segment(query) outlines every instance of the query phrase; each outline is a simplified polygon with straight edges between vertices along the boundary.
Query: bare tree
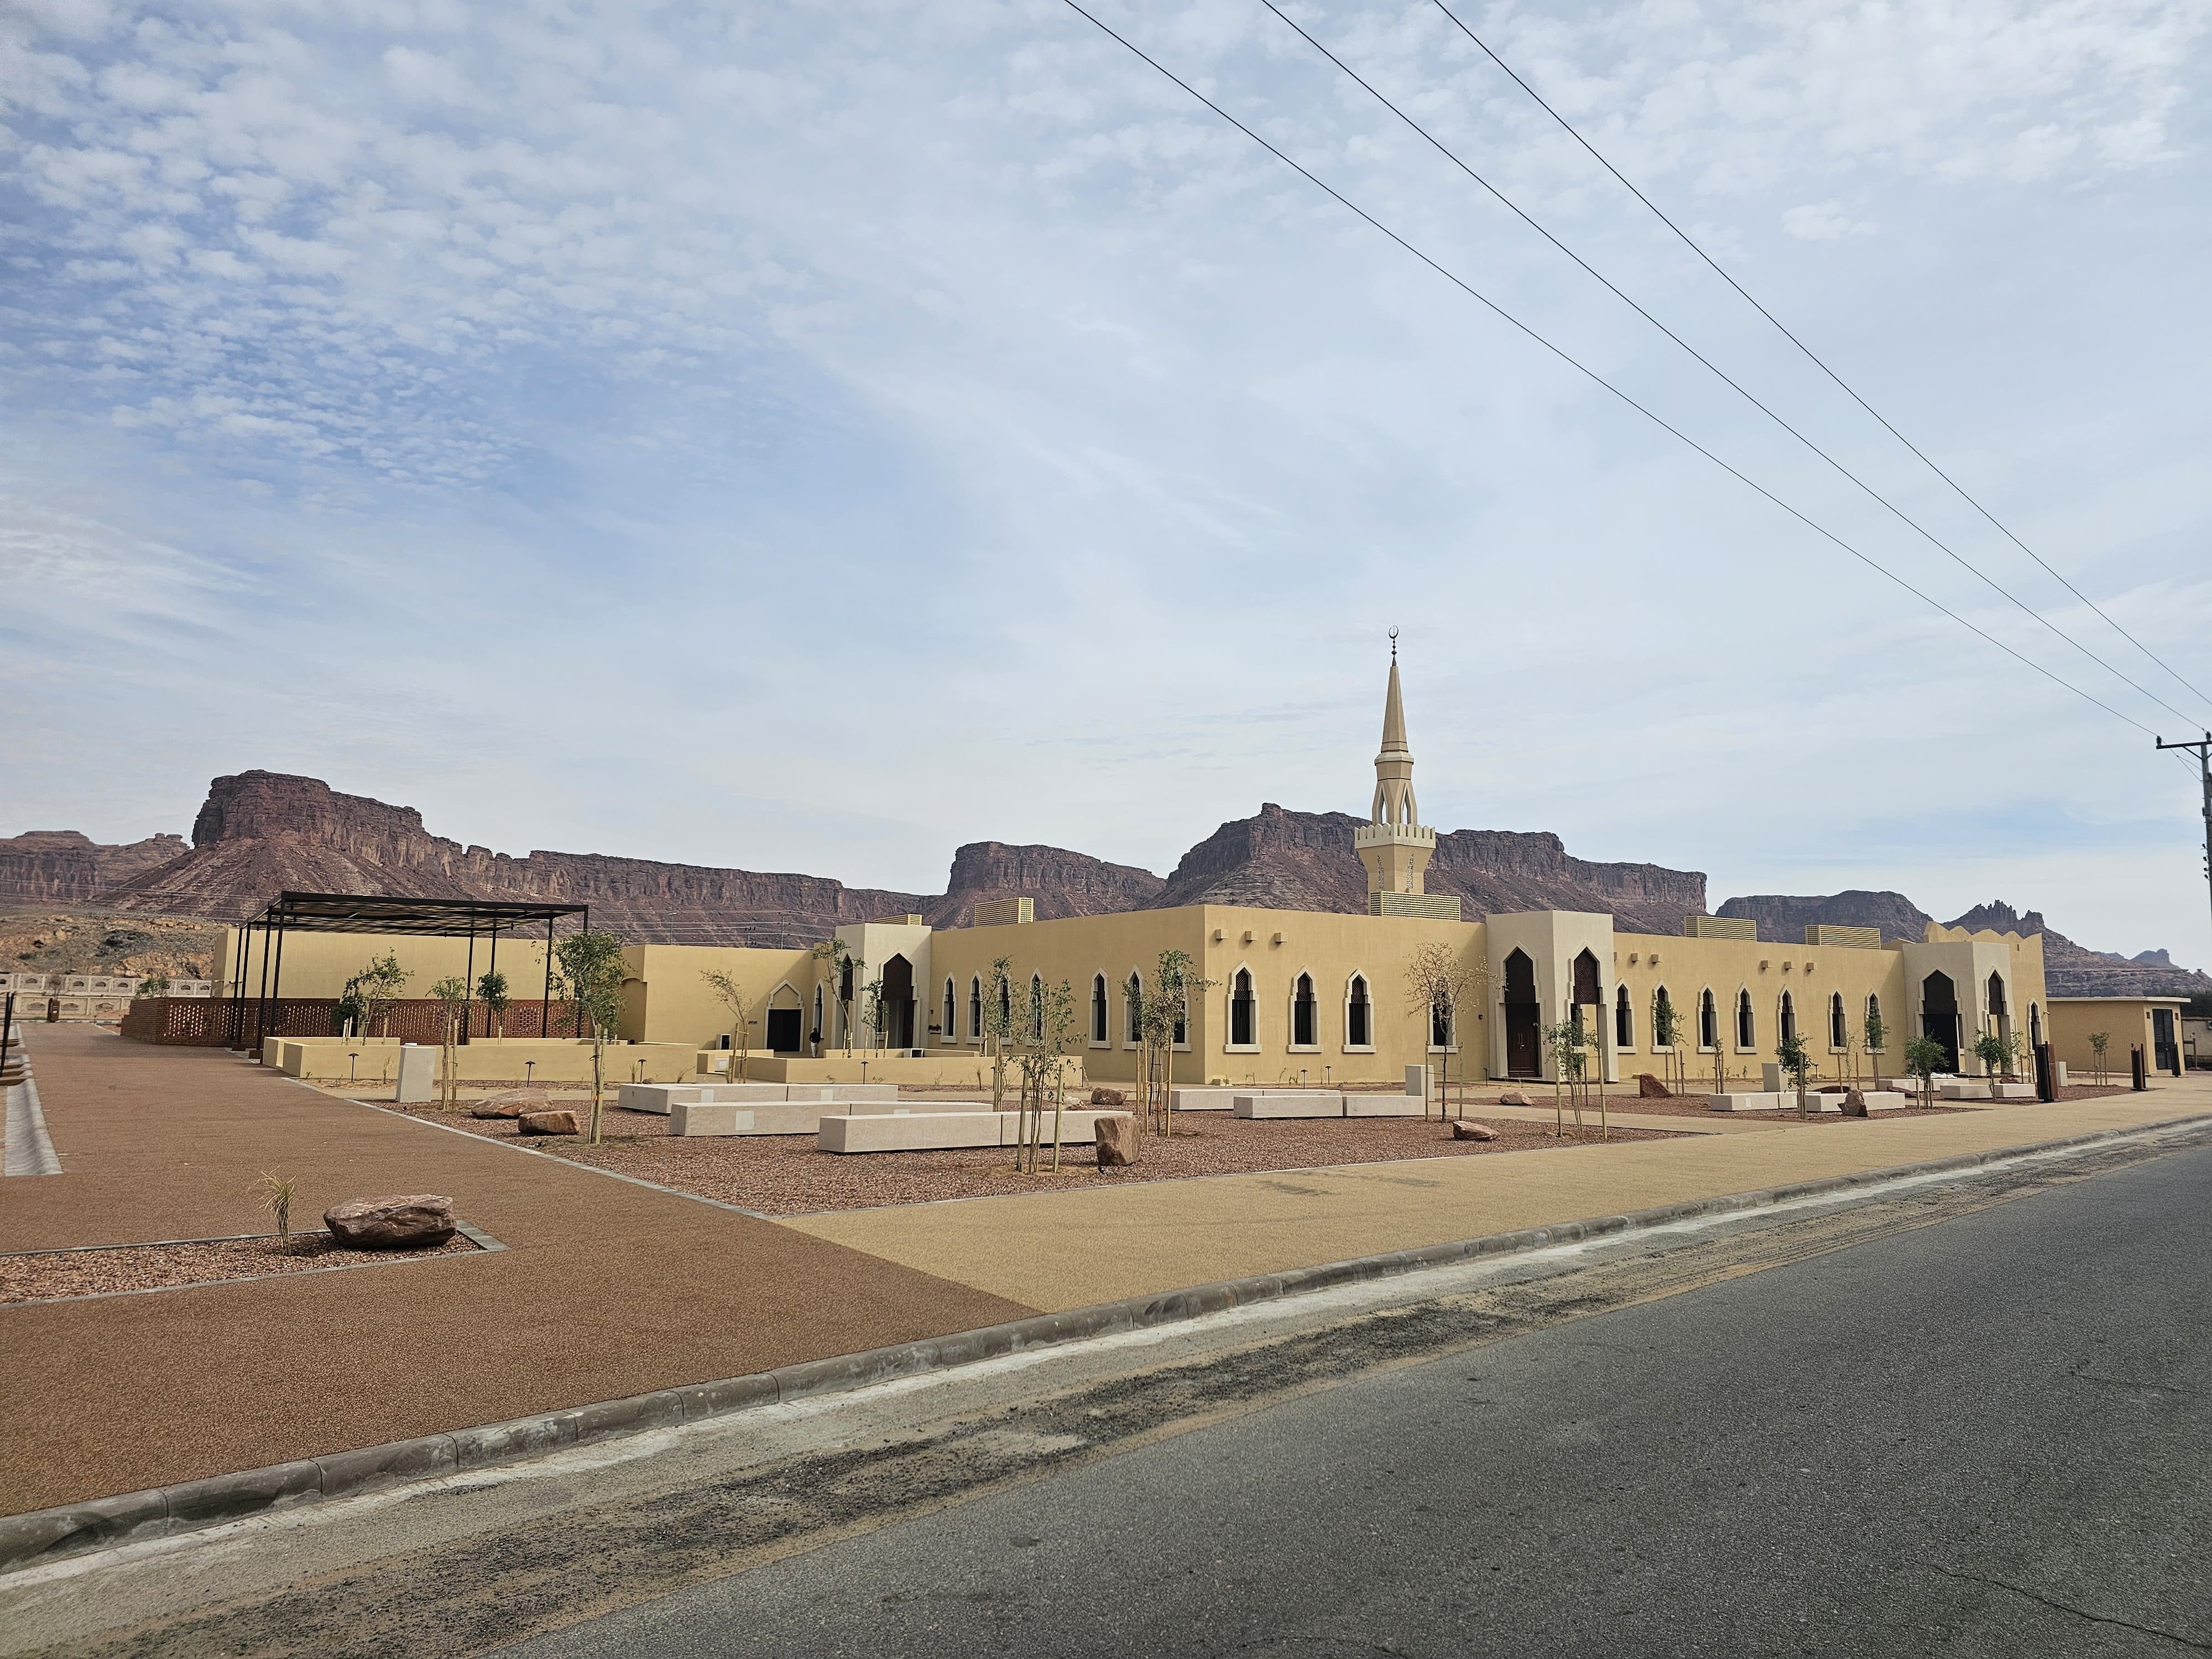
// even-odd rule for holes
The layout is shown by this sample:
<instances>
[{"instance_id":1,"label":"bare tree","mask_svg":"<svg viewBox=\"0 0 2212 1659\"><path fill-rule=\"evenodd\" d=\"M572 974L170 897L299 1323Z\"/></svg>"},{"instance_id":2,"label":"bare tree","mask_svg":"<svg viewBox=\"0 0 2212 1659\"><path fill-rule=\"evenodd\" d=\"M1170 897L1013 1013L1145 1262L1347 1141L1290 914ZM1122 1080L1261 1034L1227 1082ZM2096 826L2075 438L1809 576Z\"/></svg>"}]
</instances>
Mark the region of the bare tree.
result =
<instances>
[{"instance_id":1,"label":"bare tree","mask_svg":"<svg viewBox=\"0 0 2212 1659\"><path fill-rule=\"evenodd\" d=\"M441 1077L440 1103L443 1109L458 1109L458 1034L470 994L469 982L459 976L447 975L431 987L431 994L441 1005Z\"/></svg>"},{"instance_id":2,"label":"bare tree","mask_svg":"<svg viewBox=\"0 0 2212 1659\"><path fill-rule=\"evenodd\" d=\"M620 1024L623 970L620 943L611 933L596 930L577 933L559 940L556 951L560 987L573 1002L579 1014L589 1023L592 1054L592 1082L589 1140L593 1146L602 1141L605 1048Z\"/></svg>"},{"instance_id":3,"label":"bare tree","mask_svg":"<svg viewBox=\"0 0 2212 1659\"><path fill-rule=\"evenodd\" d=\"M732 1044L737 1056L737 1080L744 1080L749 1054L749 1026L746 998L742 987L732 975L720 970L702 970L702 977L729 1012L732 1029Z\"/></svg>"},{"instance_id":4,"label":"bare tree","mask_svg":"<svg viewBox=\"0 0 2212 1659\"><path fill-rule=\"evenodd\" d=\"M1457 1041L1457 1009L1462 1002L1476 999L1487 977L1484 968L1465 962L1449 946L1438 941L1416 945L1406 966L1406 981L1408 1006L1422 1012L1428 1036L1426 1046L1441 1049L1442 1076L1438 1103L1440 1117L1448 1115L1450 1051Z\"/></svg>"}]
</instances>

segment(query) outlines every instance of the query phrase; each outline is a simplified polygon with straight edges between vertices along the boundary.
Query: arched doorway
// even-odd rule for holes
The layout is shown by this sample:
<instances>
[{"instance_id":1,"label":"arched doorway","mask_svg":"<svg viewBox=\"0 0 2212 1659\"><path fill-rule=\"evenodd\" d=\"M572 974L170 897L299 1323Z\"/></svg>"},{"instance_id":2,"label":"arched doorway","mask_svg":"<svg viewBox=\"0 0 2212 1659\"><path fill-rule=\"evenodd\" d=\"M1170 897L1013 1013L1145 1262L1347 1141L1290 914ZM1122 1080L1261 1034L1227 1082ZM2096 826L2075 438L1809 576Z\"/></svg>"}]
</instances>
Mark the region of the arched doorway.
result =
<instances>
[{"instance_id":1,"label":"arched doorway","mask_svg":"<svg viewBox=\"0 0 2212 1659\"><path fill-rule=\"evenodd\" d=\"M1507 956L1504 966L1504 1004L1505 1018L1506 1070L1508 1077L1534 1079L1540 1076L1540 1018L1533 960L1517 947Z\"/></svg>"},{"instance_id":2,"label":"arched doorway","mask_svg":"<svg viewBox=\"0 0 2212 1659\"><path fill-rule=\"evenodd\" d=\"M1959 1065L1960 1030L1959 1012L1954 982L1944 972L1931 972L1923 981L1922 1019L1923 1035L1940 1046L1945 1050L1944 1071L1955 1073Z\"/></svg>"},{"instance_id":3,"label":"arched doorway","mask_svg":"<svg viewBox=\"0 0 2212 1659\"><path fill-rule=\"evenodd\" d=\"M769 999L766 1027L766 1046L774 1054L799 1054L803 1048L802 1020L803 1010L798 992L787 982L779 984Z\"/></svg>"},{"instance_id":4,"label":"arched doorway","mask_svg":"<svg viewBox=\"0 0 2212 1659\"><path fill-rule=\"evenodd\" d=\"M878 1023L884 1046L896 1049L913 1048L916 1012L913 967L902 954L893 954L884 964L880 981Z\"/></svg>"}]
</instances>

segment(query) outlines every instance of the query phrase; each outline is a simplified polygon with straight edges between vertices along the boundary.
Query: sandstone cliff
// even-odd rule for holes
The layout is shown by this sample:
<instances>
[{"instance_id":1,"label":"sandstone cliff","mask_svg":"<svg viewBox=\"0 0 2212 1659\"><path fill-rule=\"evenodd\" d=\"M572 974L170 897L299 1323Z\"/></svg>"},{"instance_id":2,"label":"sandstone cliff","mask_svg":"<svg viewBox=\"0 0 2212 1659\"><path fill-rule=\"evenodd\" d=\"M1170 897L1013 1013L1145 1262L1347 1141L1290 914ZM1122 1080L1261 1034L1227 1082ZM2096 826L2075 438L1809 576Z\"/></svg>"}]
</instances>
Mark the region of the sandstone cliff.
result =
<instances>
[{"instance_id":1,"label":"sandstone cliff","mask_svg":"<svg viewBox=\"0 0 2212 1659\"><path fill-rule=\"evenodd\" d=\"M1611 911L1624 929L1678 933L1685 914L1703 911L1705 877L1647 864L1599 863L1569 856L1559 837L1550 833L1468 830L1442 834L1425 884L1430 892L1459 895L1468 916L1547 908ZM1365 872L1352 847L1352 832L1364 822L1345 813L1299 813L1267 802L1255 817L1228 823L1184 855L1157 902L1165 905L1206 902L1356 913L1365 908Z\"/></svg>"},{"instance_id":2,"label":"sandstone cliff","mask_svg":"<svg viewBox=\"0 0 2212 1659\"><path fill-rule=\"evenodd\" d=\"M2212 975L2174 966L2164 949L2144 952L2135 958L2087 949L2050 928L2039 911L2019 912L2003 900L1980 904L1947 925L1955 927L2043 936L2047 988L2053 996L2131 995L2212 996Z\"/></svg>"},{"instance_id":3,"label":"sandstone cliff","mask_svg":"<svg viewBox=\"0 0 2212 1659\"><path fill-rule=\"evenodd\" d=\"M31 902L88 902L144 871L174 860L189 850L184 839L173 834L158 835L129 844L100 844L74 830L31 832L0 840L0 900Z\"/></svg>"},{"instance_id":4,"label":"sandstone cliff","mask_svg":"<svg viewBox=\"0 0 2212 1659\"><path fill-rule=\"evenodd\" d=\"M1886 890L1850 890L1831 896L1800 896L1767 895L1732 897L1713 913L1719 916L1756 921L1760 939L1780 943L1801 943L1808 925L1872 927L1880 928L1885 940L1921 941L1930 917L1902 894Z\"/></svg>"}]
</instances>

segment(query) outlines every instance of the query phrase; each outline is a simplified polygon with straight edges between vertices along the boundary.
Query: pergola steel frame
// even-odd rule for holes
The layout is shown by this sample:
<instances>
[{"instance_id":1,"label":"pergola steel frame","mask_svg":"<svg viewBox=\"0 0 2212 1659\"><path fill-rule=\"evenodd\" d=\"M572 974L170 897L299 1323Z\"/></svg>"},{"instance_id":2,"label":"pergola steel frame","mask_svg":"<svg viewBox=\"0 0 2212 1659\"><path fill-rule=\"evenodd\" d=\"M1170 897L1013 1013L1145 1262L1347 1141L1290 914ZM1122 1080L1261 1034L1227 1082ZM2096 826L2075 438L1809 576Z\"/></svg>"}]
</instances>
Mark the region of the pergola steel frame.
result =
<instances>
[{"instance_id":1,"label":"pergola steel frame","mask_svg":"<svg viewBox=\"0 0 2212 1659\"><path fill-rule=\"evenodd\" d=\"M261 932L261 975L253 1010L252 1048L258 1052L264 1040L269 1002L281 999L282 956L288 933L344 933L380 936L468 938L469 996L464 1006L464 1031L471 1018L475 988L474 948L479 936L490 940L490 969L495 971L499 936L543 922L545 927L546 974L541 1007L541 1037L549 1036L554 942L557 923L568 917L580 918L581 929L589 931L589 906L468 899L406 898L286 891L240 928L230 1019L233 1046L245 1046L246 1019L244 977L252 957L248 943L255 930ZM272 984L271 938L275 940Z\"/></svg>"}]
</instances>

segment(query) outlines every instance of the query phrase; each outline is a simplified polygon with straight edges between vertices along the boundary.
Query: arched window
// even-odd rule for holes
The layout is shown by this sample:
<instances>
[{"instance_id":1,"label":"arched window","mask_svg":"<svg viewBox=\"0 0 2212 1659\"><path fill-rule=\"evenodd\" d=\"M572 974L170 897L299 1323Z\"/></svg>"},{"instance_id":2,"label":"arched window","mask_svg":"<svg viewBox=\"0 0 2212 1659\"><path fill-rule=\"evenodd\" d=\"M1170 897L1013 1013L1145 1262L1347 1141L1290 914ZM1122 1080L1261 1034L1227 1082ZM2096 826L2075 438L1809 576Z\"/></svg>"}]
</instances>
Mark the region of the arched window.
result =
<instances>
[{"instance_id":1,"label":"arched window","mask_svg":"<svg viewBox=\"0 0 2212 1659\"><path fill-rule=\"evenodd\" d=\"M1125 1012L1127 1041L1133 1046L1142 1042L1142 987L1139 975L1133 970L1125 987Z\"/></svg>"},{"instance_id":2,"label":"arched window","mask_svg":"<svg viewBox=\"0 0 2212 1659\"><path fill-rule=\"evenodd\" d=\"M1832 1048L1840 1050L1849 1048L1849 1035L1845 1006L1842 994L1838 992L1832 994L1830 1007L1830 1041Z\"/></svg>"},{"instance_id":3,"label":"arched window","mask_svg":"<svg viewBox=\"0 0 2212 1659\"><path fill-rule=\"evenodd\" d=\"M1346 1043L1349 1048L1372 1047L1371 1006L1367 984L1363 975L1355 975L1351 981L1348 995L1346 1016Z\"/></svg>"},{"instance_id":4,"label":"arched window","mask_svg":"<svg viewBox=\"0 0 2212 1659\"><path fill-rule=\"evenodd\" d=\"M1615 1042L1617 1048L1626 1048L1633 1046L1632 1013L1628 988L1624 985L1617 988L1615 1012Z\"/></svg>"},{"instance_id":5,"label":"arched window","mask_svg":"<svg viewBox=\"0 0 2212 1659\"><path fill-rule=\"evenodd\" d=\"M2029 1026L2031 1050L2039 1048L2043 1043L2043 1030L2039 1006L2032 1000L2029 1006Z\"/></svg>"},{"instance_id":6,"label":"arched window","mask_svg":"<svg viewBox=\"0 0 2212 1659\"><path fill-rule=\"evenodd\" d=\"M1306 1048L1317 1046L1317 1012L1312 980L1310 975L1302 972L1294 983L1292 1002L1291 1039L1293 1046Z\"/></svg>"},{"instance_id":7,"label":"arched window","mask_svg":"<svg viewBox=\"0 0 2212 1659\"><path fill-rule=\"evenodd\" d=\"M1875 1032L1881 1029L1882 1022L1881 1010L1878 994L1869 994L1867 1000L1867 1015L1866 1028L1870 1038ZM1879 1052L1887 1047L1887 1034L1885 1030L1881 1042L1869 1041L1869 1050Z\"/></svg>"},{"instance_id":8,"label":"arched window","mask_svg":"<svg viewBox=\"0 0 2212 1659\"><path fill-rule=\"evenodd\" d=\"M1990 1014L1994 1018L2003 1020L2008 1014L2004 981L1999 973L1993 971L1990 976L1987 988Z\"/></svg>"},{"instance_id":9,"label":"arched window","mask_svg":"<svg viewBox=\"0 0 2212 1659\"><path fill-rule=\"evenodd\" d=\"M1230 1046L1247 1048L1256 1046L1255 1012L1252 976L1248 969L1239 968L1231 981L1230 1006Z\"/></svg>"},{"instance_id":10,"label":"arched window","mask_svg":"<svg viewBox=\"0 0 2212 1659\"><path fill-rule=\"evenodd\" d=\"M941 1024L940 1028L944 1041L950 1042L957 1039L956 989L954 980L948 975L943 984Z\"/></svg>"},{"instance_id":11,"label":"arched window","mask_svg":"<svg viewBox=\"0 0 2212 1659\"><path fill-rule=\"evenodd\" d=\"M1714 994L1709 988L1702 992L1699 1007L1699 1040L1701 1047L1708 1051L1719 1048L1717 1001Z\"/></svg>"},{"instance_id":12,"label":"arched window","mask_svg":"<svg viewBox=\"0 0 2212 1659\"><path fill-rule=\"evenodd\" d=\"M1798 1035L1793 996L1786 990L1781 994L1779 1011L1779 1029L1782 1040L1787 1042L1795 1040Z\"/></svg>"},{"instance_id":13,"label":"arched window","mask_svg":"<svg viewBox=\"0 0 2212 1659\"><path fill-rule=\"evenodd\" d=\"M1675 1016L1667 988L1662 985L1656 990L1653 1000L1653 1042L1655 1048L1669 1048L1679 1042L1680 1034L1675 1026Z\"/></svg>"},{"instance_id":14,"label":"arched window","mask_svg":"<svg viewBox=\"0 0 2212 1659\"><path fill-rule=\"evenodd\" d=\"M809 1040L811 1043L819 1044L823 1039L822 1030L824 1010L824 1000L823 988L817 984L814 990L812 1026Z\"/></svg>"},{"instance_id":15,"label":"arched window","mask_svg":"<svg viewBox=\"0 0 2212 1659\"><path fill-rule=\"evenodd\" d=\"M1011 1005L1011 980L1001 977L998 981L997 994L999 1025L1002 1030L1010 1032L1012 1026L1012 1012Z\"/></svg>"},{"instance_id":16,"label":"arched window","mask_svg":"<svg viewBox=\"0 0 2212 1659\"><path fill-rule=\"evenodd\" d=\"M1739 1048L1748 1049L1755 1048L1755 1017L1751 995L1747 989L1740 990L1736 1012L1736 1042Z\"/></svg>"},{"instance_id":17,"label":"arched window","mask_svg":"<svg viewBox=\"0 0 2212 1659\"><path fill-rule=\"evenodd\" d=\"M968 1034L970 1041L980 1041L983 1030L983 1006L981 983L979 976L971 976Z\"/></svg>"},{"instance_id":18,"label":"arched window","mask_svg":"<svg viewBox=\"0 0 2212 1659\"><path fill-rule=\"evenodd\" d=\"M1182 992L1173 1024L1171 1041L1177 1045L1188 1045L1188 993L1187 989Z\"/></svg>"},{"instance_id":19,"label":"arched window","mask_svg":"<svg viewBox=\"0 0 2212 1659\"><path fill-rule=\"evenodd\" d=\"M1103 1046L1109 1040L1109 1017L1107 983L1103 974L1096 974L1094 977L1091 999L1091 1041L1095 1044Z\"/></svg>"},{"instance_id":20,"label":"arched window","mask_svg":"<svg viewBox=\"0 0 2212 1659\"><path fill-rule=\"evenodd\" d=\"M1043 1035L1044 1010L1043 1006L1043 988L1041 975L1033 973L1030 993L1029 1012L1030 1031L1030 1041L1041 1043Z\"/></svg>"},{"instance_id":21,"label":"arched window","mask_svg":"<svg viewBox=\"0 0 2212 1659\"><path fill-rule=\"evenodd\" d=\"M1431 1019L1430 1047L1433 1049L1448 1049L1453 1045L1454 1011L1451 1004L1444 1000L1431 1004L1430 1012Z\"/></svg>"}]
</instances>

